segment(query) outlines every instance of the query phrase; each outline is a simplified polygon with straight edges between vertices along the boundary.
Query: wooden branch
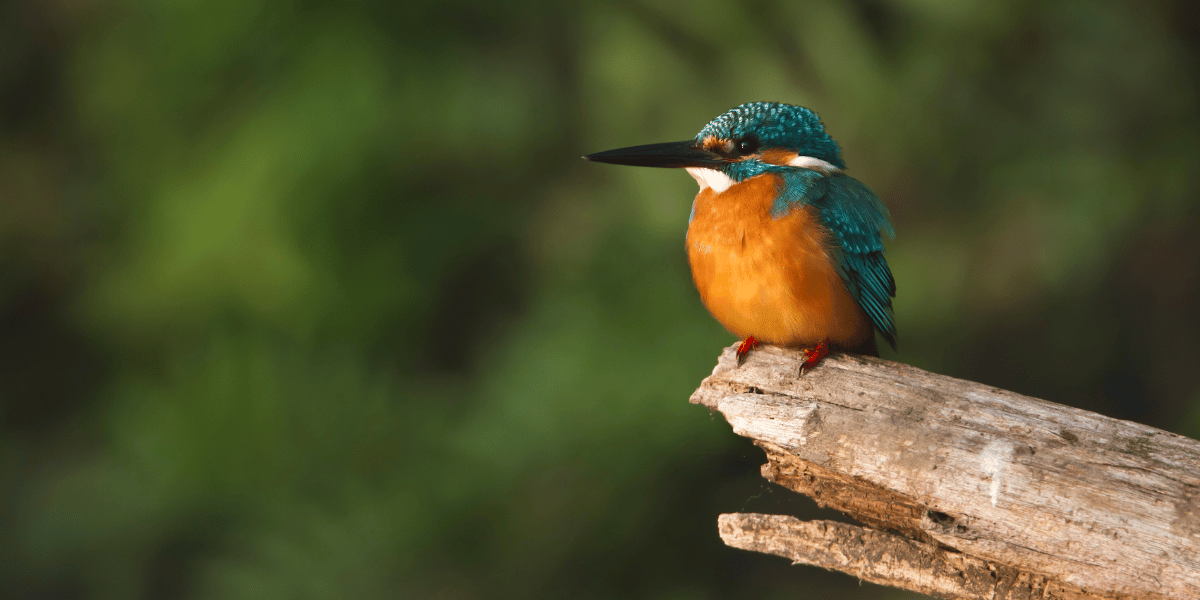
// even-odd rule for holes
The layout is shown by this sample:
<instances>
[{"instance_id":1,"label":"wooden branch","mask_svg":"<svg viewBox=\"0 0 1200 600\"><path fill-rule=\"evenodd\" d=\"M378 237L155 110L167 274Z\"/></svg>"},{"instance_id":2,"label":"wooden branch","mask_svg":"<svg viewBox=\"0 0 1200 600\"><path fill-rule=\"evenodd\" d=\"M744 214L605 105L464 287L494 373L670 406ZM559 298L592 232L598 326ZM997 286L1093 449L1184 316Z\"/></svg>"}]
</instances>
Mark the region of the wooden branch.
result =
<instances>
[{"instance_id":1,"label":"wooden branch","mask_svg":"<svg viewBox=\"0 0 1200 600\"><path fill-rule=\"evenodd\" d=\"M730 346L690 400L721 412L739 435L749 437L768 454L763 477L851 515L865 527L822 521L805 523L790 517L747 514L720 515L719 530L727 545L785 556L796 562L842 571L873 582L949 599L1200 599L1200 442L1157 429L874 358L835 354L799 378L800 352L760 346L743 366L735 368L734 348Z\"/></svg>"}]
</instances>

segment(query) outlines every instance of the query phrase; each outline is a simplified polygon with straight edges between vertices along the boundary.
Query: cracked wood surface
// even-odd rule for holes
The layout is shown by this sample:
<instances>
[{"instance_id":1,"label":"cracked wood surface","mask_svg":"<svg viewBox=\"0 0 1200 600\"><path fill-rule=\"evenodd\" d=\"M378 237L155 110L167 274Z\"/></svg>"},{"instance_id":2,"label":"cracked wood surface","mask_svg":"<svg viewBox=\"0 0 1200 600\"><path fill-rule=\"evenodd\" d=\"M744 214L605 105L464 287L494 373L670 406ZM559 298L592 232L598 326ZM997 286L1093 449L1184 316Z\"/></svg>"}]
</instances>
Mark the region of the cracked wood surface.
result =
<instances>
[{"instance_id":1,"label":"cracked wood surface","mask_svg":"<svg viewBox=\"0 0 1200 600\"><path fill-rule=\"evenodd\" d=\"M844 572L873 583L893 586L928 595L946 598L968 598L972 600L1061 598L1075 600L1093 599L1098 597L1048 577L1035 575L895 534L831 521L803 521L789 516L754 514L727 514L719 516L718 525L722 540L729 546L787 557L796 563L814 565Z\"/></svg>"},{"instance_id":2,"label":"cracked wood surface","mask_svg":"<svg viewBox=\"0 0 1200 600\"><path fill-rule=\"evenodd\" d=\"M737 434L751 438L768 454L763 477L850 515L868 528L759 515L721 515L721 537L730 545L788 556L795 561L843 571L871 581L946 598L1200 599L1200 442L1157 429L874 358L834 354L804 377L797 377L800 352L761 346L737 369L732 345L690 400L721 412Z\"/></svg>"}]
</instances>

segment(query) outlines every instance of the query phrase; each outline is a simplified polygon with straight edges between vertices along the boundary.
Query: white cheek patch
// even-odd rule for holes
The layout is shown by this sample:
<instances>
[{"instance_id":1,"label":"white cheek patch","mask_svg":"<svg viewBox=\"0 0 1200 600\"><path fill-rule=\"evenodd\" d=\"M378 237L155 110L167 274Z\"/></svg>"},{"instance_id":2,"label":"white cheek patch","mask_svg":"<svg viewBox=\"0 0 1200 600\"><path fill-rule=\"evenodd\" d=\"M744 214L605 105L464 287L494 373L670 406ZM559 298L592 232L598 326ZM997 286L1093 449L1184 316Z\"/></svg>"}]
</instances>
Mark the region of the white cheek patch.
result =
<instances>
[{"instance_id":1,"label":"white cheek patch","mask_svg":"<svg viewBox=\"0 0 1200 600\"><path fill-rule=\"evenodd\" d=\"M702 190L706 188L711 188L717 195L725 191L734 184L733 180L722 172L713 169L696 167L689 167L685 169L697 182Z\"/></svg>"},{"instance_id":2,"label":"white cheek patch","mask_svg":"<svg viewBox=\"0 0 1200 600\"><path fill-rule=\"evenodd\" d=\"M797 156L788 161L788 166L807 168L826 172L837 171L837 167L823 160L807 156Z\"/></svg>"}]
</instances>

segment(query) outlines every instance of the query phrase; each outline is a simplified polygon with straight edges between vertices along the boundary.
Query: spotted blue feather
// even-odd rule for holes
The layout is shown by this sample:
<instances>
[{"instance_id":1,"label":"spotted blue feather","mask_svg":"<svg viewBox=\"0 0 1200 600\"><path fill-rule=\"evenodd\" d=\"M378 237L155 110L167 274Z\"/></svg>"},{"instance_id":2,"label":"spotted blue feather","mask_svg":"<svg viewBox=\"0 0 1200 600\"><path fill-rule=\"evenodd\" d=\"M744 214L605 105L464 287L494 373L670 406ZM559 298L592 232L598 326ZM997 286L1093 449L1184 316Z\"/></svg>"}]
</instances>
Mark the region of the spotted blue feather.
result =
<instances>
[{"instance_id":1,"label":"spotted blue feather","mask_svg":"<svg viewBox=\"0 0 1200 600\"><path fill-rule=\"evenodd\" d=\"M720 139L734 140L750 135L757 137L763 148L787 148L803 156L808 156L825 161L838 168L845 168L839 146L825 131L817 113L803 107L774 102L754 102L741 105L728 111L707 124L697 135L695 141L701 142L710 137ZM742 173L730 173L737 182L763 171L750 169ZM763 163L745 161L731 164L732 169L752 167Z\"/></svg>"}]
</instances>

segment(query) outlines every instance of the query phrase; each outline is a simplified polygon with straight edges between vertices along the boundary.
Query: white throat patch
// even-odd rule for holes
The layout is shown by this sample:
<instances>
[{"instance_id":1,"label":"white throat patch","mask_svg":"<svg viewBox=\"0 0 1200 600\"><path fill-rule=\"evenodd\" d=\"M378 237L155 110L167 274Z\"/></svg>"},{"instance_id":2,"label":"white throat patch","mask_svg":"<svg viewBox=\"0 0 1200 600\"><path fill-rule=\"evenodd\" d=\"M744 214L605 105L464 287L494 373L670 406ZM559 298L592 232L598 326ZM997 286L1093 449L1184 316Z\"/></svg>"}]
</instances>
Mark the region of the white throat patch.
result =
<instances>
[{"instance_id":1,"label":"white throat patch","mask_svg":"<svg viewBox=\"0 0 1200 600\"><path fill-rule=\"evenodd\" d=\"M685 169L697 182L702 190L706 188L711 188L717 194L724 192L735 183L732 179L723 173L717 170L707 168L695 167L689 167Z\"/></svg>"}]
</instances>

